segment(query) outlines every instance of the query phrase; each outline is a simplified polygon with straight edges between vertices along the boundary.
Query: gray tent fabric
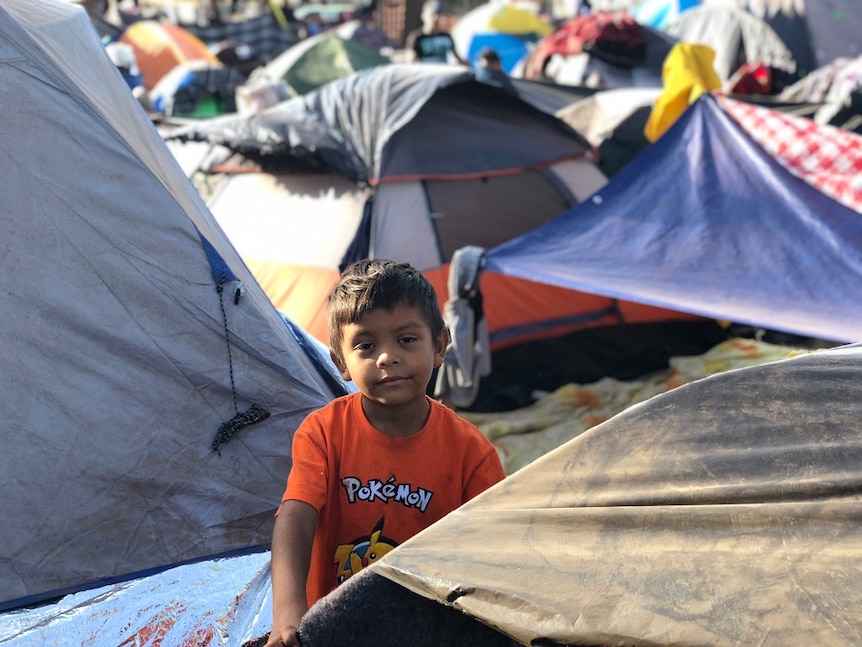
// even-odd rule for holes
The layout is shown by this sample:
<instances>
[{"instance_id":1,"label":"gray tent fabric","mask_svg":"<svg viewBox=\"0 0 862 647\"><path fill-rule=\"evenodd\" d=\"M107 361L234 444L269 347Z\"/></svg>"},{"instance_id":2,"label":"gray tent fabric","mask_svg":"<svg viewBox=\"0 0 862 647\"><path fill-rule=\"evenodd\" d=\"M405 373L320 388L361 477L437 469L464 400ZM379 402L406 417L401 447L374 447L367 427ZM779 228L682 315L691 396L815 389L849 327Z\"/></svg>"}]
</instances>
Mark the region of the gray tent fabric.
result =
<instances>
[{"instance_id":1,"label":"gray tent fabric","mask_svg":"<svg viewBox=\"0 0 862 647\"><path fill-rule=\"evenodd\" d=\"M435 397L456 408L470 407L477 397L481 379L491 373L490 343L487 322L482 311L479 289L479 278L484 250L476 246L467 246L456 251L452 256L448 280L449 298L443 308L444 321L450 333L450 344L446 351L443 364L439 370L434 392Z\"/></svg>"},{"instance_id":2,"label":"gray tent fabric","mask_svg":"<svg viewBox=\"0 0 862 647\"><path fill-rule=\"evenodd\" d=\"M260 550L269 544L273 514L289 470L292 432L306 414L330 400L335 394L242 262L111 63L82 7L45 0L5 0L0 7L0 108L3 112L0 207L4 229L2 267L4 300L2 366L0 449L0 608L9 608L185 562L237 551ZM238 425L216 452L212 445L220 426L256 405L270 416L258 424Z\"/></svg>"},{"instance_id":3,"label":"gray tent fabric","mask_svg":"<svg viewBox=\"0 0 862 647\"><path fill-rule=\"evenodd\" d=\"M778 35L765 21L746 11L729 6L702 5L683 12L667 30L683 42L704 44L710 46L716 54L713 66L722 81L727 81L746 62L759 62L789 73L796 72L797 65L792 53Z\"/></svg>"},{"instance_id":4,"label":"gray tent fabric","mask_svg":"<svg viewBox=\"0 0 862 647\"><path fill-rule=\"evenodd\" d=\"M635 405L530 464L391 552L369 569L421 595L464 612L525 645L761 645L853 645L862 643L862 477L858 468L862 457L862 346L858 343L708 377Z\"/></svg>"},{"instance_id":5,"label":"gray tent fabric","mask_svg":"<svg viewBox=\"0 0 862 647\"><path fill-rule=\"evenodd\" d=\"M518 647L516 643L504 635L457 609L415 594L367 568L349 580L350 587L342 586L312 607L302 621L300 634L303 647L382 647Z\"/></svg>"},{"instance_id":6,"label":"gray tent fabric","mask_svg":"<svg viewBox=\"0 0 862 647\"><path fill-rule=\"evenodd\" d=\"M469 77L466 71L447 66L412 66L412 83L405 83L407 67L391 65L377 68L330 83L307 95L283 102L258 115L225 117L179 129L171 133L167 139L202 141L220 144L244 155L258 154L267 155L291 154L316 161L342 175L355 180L368 180L376 175L383 145L390 135L415 115L437 88ZM366 137L365 133L374 133L374 138Z\"/></svg>"},{"instance_id":7,"label":"gray tent fabric","mask_svg":"<svg viewBox=\"0 0 862 647\"><path fill-rule=\"evenodd\" d=\"M553 114L573 103L590 96L599 91L599 88L589 88L584 86L562 85L551 81L516 78L512 77L510 80L521 98L543 111Z\"/></svg>"},{"instance_id":8,"label":"gray tent fabric","mask_svg":"<svg viewBox=\"0 0 862 647\"><path fill-rule=\"evenodd\" d=\"M304 96L285 101L253 116L225 116L175 130L168 135L168 139L213 142L245 155L296 157L355 180L373 184L391 177L457 177L480 169L484 174L518 170L556 159L577 158L591 149L588 143L569 126L530 104L495 87L480 82L465 68L439 64L393 64L372 68L329 83ZM471 132L476 141L468 153L455 160L443 153L456 148L462 151L464 132ZM504 148L493 145L502 139L508 143ZM453 125L453 110L460 116Z\"/></svg>"},{"instance_id":9,"label":"gray tent fabric","mask_svg":"<svg viewBox=\"0 0 862 647\"><path fill-rule=\"evenodd\" d=\"M839 58L855 57L861 54L859 36L862 32L862 5L855 0L733 0L735 4L768 23L787 46L797 63L799 76L803 77ZM716 4L723 0L706 0L706 4Z\"/></svg>"}]
</instances>

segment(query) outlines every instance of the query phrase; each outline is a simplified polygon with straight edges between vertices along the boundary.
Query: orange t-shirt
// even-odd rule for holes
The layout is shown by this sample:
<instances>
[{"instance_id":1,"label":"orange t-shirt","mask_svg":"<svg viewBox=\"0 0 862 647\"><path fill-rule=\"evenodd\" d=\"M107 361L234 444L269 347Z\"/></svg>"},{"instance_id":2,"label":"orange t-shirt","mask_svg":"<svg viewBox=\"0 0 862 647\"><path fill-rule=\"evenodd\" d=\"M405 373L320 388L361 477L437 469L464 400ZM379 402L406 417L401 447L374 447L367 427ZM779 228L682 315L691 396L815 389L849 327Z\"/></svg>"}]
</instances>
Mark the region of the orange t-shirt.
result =
<instances>
[{"instance_id":1,"label":"orange t-shirt","mask_svg":"<svg viewBox=\"0 0 862 647\"><path fill-rule=\"evenodd\" d=\"M354 393L337 399L307 417L296 431L292 451L293 463L282 500L301 500L317 509L319 516L313 546L307 586L308 604L312 604L354 574L462 504L505 477L501 462L494 446L477 428L437 401L429 398L431 410L425 427L409 437L395 438L384 435L371 426L362 411L360 394Z\"/></svg>"}]
</instances>

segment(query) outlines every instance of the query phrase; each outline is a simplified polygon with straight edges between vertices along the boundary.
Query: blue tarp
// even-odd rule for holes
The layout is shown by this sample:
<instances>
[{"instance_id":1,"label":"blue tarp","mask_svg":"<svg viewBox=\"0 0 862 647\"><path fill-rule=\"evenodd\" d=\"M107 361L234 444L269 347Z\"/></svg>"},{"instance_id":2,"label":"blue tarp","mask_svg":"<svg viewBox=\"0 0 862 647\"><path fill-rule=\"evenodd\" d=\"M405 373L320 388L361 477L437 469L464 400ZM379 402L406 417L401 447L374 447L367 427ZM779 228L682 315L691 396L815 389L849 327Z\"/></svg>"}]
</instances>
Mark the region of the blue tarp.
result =
<instances>
[{"instance_id":1,"label":"blue tarp","mask_svg":"<svg viewBox=\"0 0 862 647\"><path fill-rule=\"evenodd\" d=\"M654 144L636 158L595 195L539 229L487 252L485 270L598 294L843 343L862 340L862 215L836 202L785 170L728 117L712 95L704 95Z\"/></svg>"}]
</instances>

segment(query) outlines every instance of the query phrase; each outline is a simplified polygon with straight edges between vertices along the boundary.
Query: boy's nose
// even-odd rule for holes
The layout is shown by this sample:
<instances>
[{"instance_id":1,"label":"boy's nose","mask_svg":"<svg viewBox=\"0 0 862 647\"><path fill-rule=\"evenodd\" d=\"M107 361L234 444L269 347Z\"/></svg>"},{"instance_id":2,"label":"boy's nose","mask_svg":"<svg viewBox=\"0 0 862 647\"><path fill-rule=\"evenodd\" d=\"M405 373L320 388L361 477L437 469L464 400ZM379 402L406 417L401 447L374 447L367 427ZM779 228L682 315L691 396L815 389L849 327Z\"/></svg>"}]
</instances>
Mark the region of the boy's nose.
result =
<instances>
[{"instance_id":1,"label":"boy's nose","mask_svg":"<svg viewBox=\"0 0 862 647\"><path fill-rule=\"evenodd\" d=\"M383 366L397 364L399 361L397 353L392 352L387 349L383 349L380 353L377 360L377 365L382 367Z\"/></svg>"}]
</instances>

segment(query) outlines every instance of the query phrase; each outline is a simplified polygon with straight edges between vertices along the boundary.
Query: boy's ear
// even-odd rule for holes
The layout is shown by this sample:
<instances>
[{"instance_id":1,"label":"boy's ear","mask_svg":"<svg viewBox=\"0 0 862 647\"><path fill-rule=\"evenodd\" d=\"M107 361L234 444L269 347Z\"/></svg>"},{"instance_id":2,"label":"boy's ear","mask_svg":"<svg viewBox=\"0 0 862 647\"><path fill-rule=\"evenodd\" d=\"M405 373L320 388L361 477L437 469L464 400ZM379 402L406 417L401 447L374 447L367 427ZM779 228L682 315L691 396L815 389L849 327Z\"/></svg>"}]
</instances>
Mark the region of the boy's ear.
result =
<instances>
[{"instance_id":1,"label":"boy's ear","mask_svg":"<svg viewBox=\"0 0 862 647\"><path fill-rule=\"evenodd\" d=\"M434 366L435 368L440 367L443 363L446 351L449 345L450 337L448 329L444 327L441 333L436 340L435 349Z\"/></svg>"},{"instance_id":2,"label":"boy's ear","mask_svg":"<svg viewBox=\"0 0 862 647\"><path fill-rule=\"evenodd\" d=\"M345 363L330 349L330 356L332 361L335 365L339 372L342 378L346 381L351 381L352 379L348 370Z\"/></svg>"}]
</instances>

